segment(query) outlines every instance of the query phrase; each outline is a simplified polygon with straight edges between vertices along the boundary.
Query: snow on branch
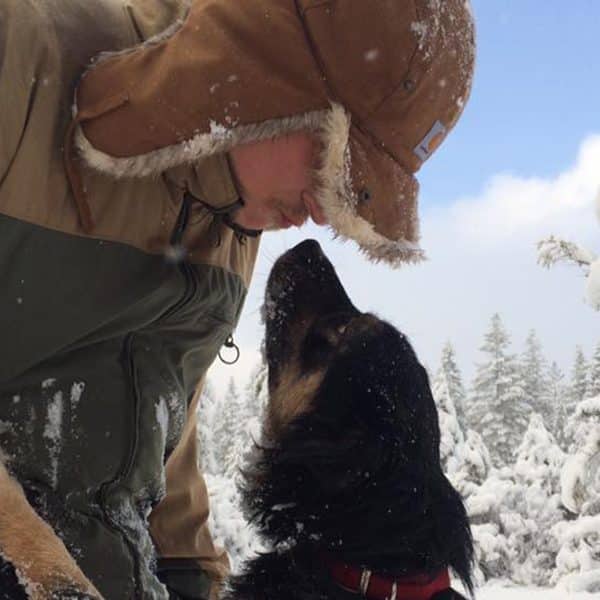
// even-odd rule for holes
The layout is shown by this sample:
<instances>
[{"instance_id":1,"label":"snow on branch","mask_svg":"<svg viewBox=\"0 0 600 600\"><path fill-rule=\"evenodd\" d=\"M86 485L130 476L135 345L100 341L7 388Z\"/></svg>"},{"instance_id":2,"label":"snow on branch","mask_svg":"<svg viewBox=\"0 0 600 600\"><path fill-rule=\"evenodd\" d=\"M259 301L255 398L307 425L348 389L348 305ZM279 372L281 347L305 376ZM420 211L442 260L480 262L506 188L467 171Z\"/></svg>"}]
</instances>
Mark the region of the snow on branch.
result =
<instances>
[{"instance_id":1,"label":"snow on branch","mask_svg":"<svg viewBox=\"0 0 600 600\"><path fill-rule=\"evenodd\" d=\"M541 240L537 243L538 257L538 265L548 268L560 262L573 263L582 268L586 277L586 302L595 310L600 311L600 258L590 250L578 244L552 236ZM600 221L600 190L596 198L596 214Z\"/></svg>"},{"instance_id":2,"label":"snow on branch","mask_svg":"<svg viewBox=\"0 0 600 600\"><path fill-rule=\"evenodd\" d=\"M560 262L573 263L585 269L586 275L589 270L589 266L596 260L596 256L592 252L581 246L572 242L565 241L552 235L549 237L539 241L537 245L538 251L538 263L544 267L548 268Z\"/></svg>"}]
</instances>

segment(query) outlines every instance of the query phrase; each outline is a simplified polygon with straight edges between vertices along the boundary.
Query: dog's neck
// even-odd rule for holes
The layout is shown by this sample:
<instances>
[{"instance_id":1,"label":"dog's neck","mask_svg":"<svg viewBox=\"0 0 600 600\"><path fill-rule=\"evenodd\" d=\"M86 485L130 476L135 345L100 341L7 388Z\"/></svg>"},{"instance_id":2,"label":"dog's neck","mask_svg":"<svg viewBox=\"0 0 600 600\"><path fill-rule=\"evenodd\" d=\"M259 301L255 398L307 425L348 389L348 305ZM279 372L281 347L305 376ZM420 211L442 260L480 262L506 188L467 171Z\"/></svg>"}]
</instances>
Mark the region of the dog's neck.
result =
<instances>
[{"instance_id":1,"label":"dog's neck","mask_svg":"<svg viewBox=\"0 0 600 600\"><path fill-rule=\"evenodd\" d=\"M259 472L258 477L247 480L245 495L246 510L267 542L281 555L291 548L299 549L301 554L318 554L325 551L353 564L369 565L371 569L401 577L408 577L438 571L446 565L431 547L432 540L437 541L438 533L428 510L416 510L398 500L390 507L388 498L398 498L395 489L387 490L383 482L372 490L373 499L368 501L368 507L361 507L360 498L351 492L330 500L319 490L307 491L308 486L297 480L287 472L278 471L269 473ZM455 524L448 522L444 532L453 536Z\"/></svg>"},{"instance_id":2,"label":"dog's neck","mask_svg":"<svg viewBox=\"0 0 600 600\"><path fill-rule=\"evenodd\" d=\"M352 594L335 585L321 558L323 551L350 565L368 566L373 572L396 581L412 577L436 575L450 566L461 576L469 575L468 530L466 515L460 501L448 502L448 496L455 493L442 475L434 481L430 477L426 494L404 481L411 481L395 472L393 477L380 477L371 484L362 484L358 492L349 485L334 486L313 477L311 462L299 465L295 449L276 445L259 449L250 468L246 470L246 481L243 492L246 512L274 551L261 557L261 566L254 560L250 565L255 588L262 586L277 587L294 578L295 585L308 585L311 580L316 587L326 585L335 588L327 598L352 598ZM318 571L321 575L315 579L311 575ZM232 598L255 598L241 595ZM297 598L313 598L309 594Z\"/></svg>"},{"instance_id":3,"label":"dog's neck","mask_svg":"<svg viewBox=\"0 0 600 600\"><path fill-rule=\"evenodd\" d=\"M435 577L425 576L398 578L387 577L358 566L349 565L336 559L330 555L322 554L323 561L333 582L341 588L370 600L388 600L392 599L429 600L436 594L450 588L450 577L447 569L443 569Z\"/></svg>"}]
</instances>

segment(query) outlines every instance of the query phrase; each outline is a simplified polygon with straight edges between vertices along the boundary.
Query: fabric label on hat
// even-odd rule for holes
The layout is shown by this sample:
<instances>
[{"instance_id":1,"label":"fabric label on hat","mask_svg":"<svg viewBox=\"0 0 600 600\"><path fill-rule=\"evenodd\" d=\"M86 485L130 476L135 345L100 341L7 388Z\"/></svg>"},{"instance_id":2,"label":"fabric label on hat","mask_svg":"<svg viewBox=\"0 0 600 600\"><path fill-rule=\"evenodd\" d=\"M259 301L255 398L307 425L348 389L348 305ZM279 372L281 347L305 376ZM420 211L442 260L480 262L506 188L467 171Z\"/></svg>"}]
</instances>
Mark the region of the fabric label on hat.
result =
<instances>
[{"instance_id":1,"label":"fabric label on hat","mask_svg":"<svg viewBox=\"0 0 600 600\"><path fill-rule=\"evenodd\" d=\"M423 161L427 160L443 140L447 132L447 128L438 119L423 140L414 148L414 153Z\"/></svg>"}]
</instances>

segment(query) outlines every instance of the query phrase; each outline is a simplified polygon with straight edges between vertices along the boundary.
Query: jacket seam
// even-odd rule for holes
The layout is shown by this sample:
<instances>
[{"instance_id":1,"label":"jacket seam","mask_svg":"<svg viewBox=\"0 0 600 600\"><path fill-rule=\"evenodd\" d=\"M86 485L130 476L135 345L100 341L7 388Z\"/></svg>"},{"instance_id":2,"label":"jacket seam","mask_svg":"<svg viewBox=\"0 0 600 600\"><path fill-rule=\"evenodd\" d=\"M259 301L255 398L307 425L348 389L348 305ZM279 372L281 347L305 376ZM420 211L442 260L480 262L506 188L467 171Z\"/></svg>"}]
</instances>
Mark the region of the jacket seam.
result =
<instances>
[{"instance_id":1,"label":"jacket seam","mask_svg":"<svg viewBox=\"0 0 600 600\"><path fill-rule=\"evenodd\" d=\"M118 238L108 235L91 235L76 231L70 231L48 223L47 222L41 223L24 218L20 216L16 216L4 210L0 210L0 214L8 218L25 223L34 227L38 227L66 235L88 240L103 242L104 241L123 245L134 249L147 256L159 257L165 254L161 251L152 251L137 244L131 241ZM204 260L196 262L190 262L191 265L198 266L204 265L220 269L240 279L245 289L248 287L245 282L242 274L226 267L226 266L217 264L212 261Z\"/></svg>"}]
</instances>

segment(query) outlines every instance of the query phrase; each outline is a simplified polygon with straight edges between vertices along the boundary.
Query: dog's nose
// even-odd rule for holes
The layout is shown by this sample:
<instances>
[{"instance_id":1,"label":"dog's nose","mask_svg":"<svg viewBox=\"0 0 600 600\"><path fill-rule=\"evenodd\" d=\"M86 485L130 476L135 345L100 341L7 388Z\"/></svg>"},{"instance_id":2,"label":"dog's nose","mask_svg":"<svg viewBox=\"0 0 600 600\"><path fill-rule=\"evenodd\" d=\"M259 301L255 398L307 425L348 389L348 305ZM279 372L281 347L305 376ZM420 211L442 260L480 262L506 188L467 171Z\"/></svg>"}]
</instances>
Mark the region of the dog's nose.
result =
<instances>
[{"instance_id":1,"label":"dog's nose","mask_svg":"<svg viewBox=\"0 0 600 600\"><path fill-rule=\"evenodd\" d=\"M307 239L300 243L290 250L296 256L308 258L315 257L319 257L324 256L320 244L316 240L312 239Z\"/></svg>"}]
</instances>

